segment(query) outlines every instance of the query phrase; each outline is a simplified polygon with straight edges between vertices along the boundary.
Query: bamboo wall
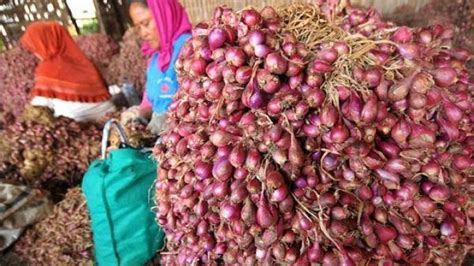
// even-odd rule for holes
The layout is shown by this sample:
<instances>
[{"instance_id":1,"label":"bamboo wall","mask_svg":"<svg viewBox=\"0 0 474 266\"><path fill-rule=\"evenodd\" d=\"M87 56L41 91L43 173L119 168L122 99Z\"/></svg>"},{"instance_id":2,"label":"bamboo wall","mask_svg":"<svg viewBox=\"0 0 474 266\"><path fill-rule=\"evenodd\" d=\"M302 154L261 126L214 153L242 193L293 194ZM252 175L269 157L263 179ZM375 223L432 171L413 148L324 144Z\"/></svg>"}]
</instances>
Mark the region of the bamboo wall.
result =
<instances>
[{"instance_id":1,"label":"bamboo wall","mask_svg":"<svg viewBox=\"0 0 474 266\"><path fill-rule=\"evenodd\" d=\"M0 2L0 39L7 48L11 47L22 34L28 24L37 20L55 20L60 22L66 26L72 26L73 23L71 19L71 15L65 4L65 0L5 0Z\"/></svg>"},{"instance_id":2,"label":"bamboo wall","mask_svg":"<svg viewBox=\"0 0 474 266\"><path fill-rule=\"evenodd\" d=\"M351 2L356 5L359 5L367 7L373 6L384 14L388 15L395 11L398 7L405 6L405 5L411 7L412 11L415 12L419 10L422 7L430 2L430 0L352 0ZM432 0L435 1L437 0Z\"/></svg>"},{"instance_id":3,"label":"bamboo wall","mask_svg":"<svg viewBox=\"0 0 474 266\"><path fill-rule=\"evenodd\" d=\"M65 0L0 0L0 39L7 48L11 48L21 36L29 23L39 20L55 20L70 28L74 33L80 33L78 28ZM128 0L94 0L94 3L101 31L111 36L118 41L121 38L127 26L127 20L125 2Z\"/></svg>"}]
</instances>

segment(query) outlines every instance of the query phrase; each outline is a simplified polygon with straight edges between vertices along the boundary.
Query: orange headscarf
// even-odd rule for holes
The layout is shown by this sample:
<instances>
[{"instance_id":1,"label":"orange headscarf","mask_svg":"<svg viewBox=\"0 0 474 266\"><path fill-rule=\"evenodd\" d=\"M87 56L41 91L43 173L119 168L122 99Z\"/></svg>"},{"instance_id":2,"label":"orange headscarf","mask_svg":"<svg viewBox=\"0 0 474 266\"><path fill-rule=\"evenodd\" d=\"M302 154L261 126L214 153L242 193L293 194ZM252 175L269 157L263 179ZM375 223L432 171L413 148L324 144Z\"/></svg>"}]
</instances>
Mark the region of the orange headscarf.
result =
<instances>
[{"instance_id":1,"label":"orange headscarf","mask_svg":"<svg viewBox=\"0 0 474 266\"><path fill-rule=\"evenodd\" d=\"M24 34L21 39L21 44L27 49L41 57L42 61L38 65L36 69L35 81L35 85L31 93L32 96L40 96L50 98L55 98L67 101L84 102L101 102L109 99L110 97L106 88L103 80L94 65L82 52L77 46L68 32L64 27L55 22L34 22L28 26Z\"/></svg>"}]
</instances>

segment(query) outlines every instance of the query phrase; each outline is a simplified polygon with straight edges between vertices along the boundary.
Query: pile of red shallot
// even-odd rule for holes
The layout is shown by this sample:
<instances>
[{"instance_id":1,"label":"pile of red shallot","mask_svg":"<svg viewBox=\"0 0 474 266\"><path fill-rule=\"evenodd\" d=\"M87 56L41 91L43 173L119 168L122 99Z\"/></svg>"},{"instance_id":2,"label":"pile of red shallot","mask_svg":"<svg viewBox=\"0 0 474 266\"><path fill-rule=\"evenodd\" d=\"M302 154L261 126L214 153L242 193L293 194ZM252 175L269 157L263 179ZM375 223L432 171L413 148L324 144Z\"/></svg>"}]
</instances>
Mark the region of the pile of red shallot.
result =
<instances>
[{"instance_id":1,"label":"pile of red shallot","mask_svg":"<svg viewBox=\"0 0 474 266\"><path fill-rule=\"evenodd\" d=\"M111 57L118 53L120 48L118 44L109 36L105 34L101 33L93 33L91 34L81 35L77 36L74 40L77 45L84 54L98 66L105 65L109 65Z\"/></svg>"},{"instance_id":2,"label":"pile of red shallot","mask_svg":"<svg viewBox=\"0 0 474 266\"><path fill-rule=\"evenodd\" d=\"M93 245L89 214L84 196L80 187L75 187L68 190L63 200L54 206L52 214L45 219L31 227L27 228L25 232L14 245L12 251L22 259L26 265L93 265Z\"/></svg>"},{"instance_id":3,"label":"pile of red shallot","mask_svg":"<svg viewBox=\"0 0 474 266\"><path fill-rule=\"evenodd\" d=\"M15 117L19 117L22 113L25 105L29 102L28 93L34 85L34 73L39 60L33 54L19 46L0 53L0 114L12 113ZM6 124L8 123L8 119L4 118L0 118L1 121Z\"/></svg>"},{"instance_id":4,"label":"pile of red shallot","mask_svg":"<svg viewBox=\"0 0 474 266\"><path fill-rule=\"evenodd\" d=\"M76 37L74 41L80 49L95 65L104 77L104 73L112 61L112 58L120 52L120 46L114 41L112 37L102 33L91 33L93 34L80 35Z\"/></svg>"},{"instance_id":5,"label":"pile of red shallot","mask_svg":"<svg viewBox=\"0 0 474 266\"><path fill-rule=\"evenodd\" d=\"M108 85L114 85L112 84L122 85L127 80L132 83L139 94L142 95L145 88L145 76L147 63L145 55L141 51L141 43L139 35L135 28L131 28L124 33L123 40L120 44L120 53L111 58L110 63L105 71L102 73Z\"/></svg>"},{"instance_id":6,"label":"pile of red shallot","mask_svg":"<svg viewBox=\"0 0 474 266\"><path fill-rule=\"evenodd\" d=\"M159 163L156 187L157 221L167 233L167 250L160 254L165 265L217 265L223 263L230 265L309 265L313 263L328 265L460 264L474 244L472 220L474 216L472 176L474 172L473 153L473 83L466 72L465 63L471 57L465 50L450 47L447 41L453 36L440 25L420 29L395 26L382 20L377 12L357 9L329 1L321 5L295 5L274 9L268 6L259 12L251 8L236 12L224 7L217 8L210 20L199 24L193 30L192 38L185 44L176 66L181 87L168 113L169 128L162 135L162 143L155 146L155 155Z\"/></svg>"},{"instance_id":7,"label":"pile of red shallot","mask_svg":"<svg viewBox=\"0 0 474 266\"><path fill-rule=\"evenodd\" d=\"M63 198L66 190L81 183L83 175L88 168L90 163L99 156L100 152L101 129L102 125L98 125L91 123L79 123L71 119L63 117L54 117L52 112L49 108L27 106L21 118L11 122L4 130L0 131L0 177L32 187L39 188L49 191L52 195L53 200L57 201Z\"/></svg>"}]
</instances>

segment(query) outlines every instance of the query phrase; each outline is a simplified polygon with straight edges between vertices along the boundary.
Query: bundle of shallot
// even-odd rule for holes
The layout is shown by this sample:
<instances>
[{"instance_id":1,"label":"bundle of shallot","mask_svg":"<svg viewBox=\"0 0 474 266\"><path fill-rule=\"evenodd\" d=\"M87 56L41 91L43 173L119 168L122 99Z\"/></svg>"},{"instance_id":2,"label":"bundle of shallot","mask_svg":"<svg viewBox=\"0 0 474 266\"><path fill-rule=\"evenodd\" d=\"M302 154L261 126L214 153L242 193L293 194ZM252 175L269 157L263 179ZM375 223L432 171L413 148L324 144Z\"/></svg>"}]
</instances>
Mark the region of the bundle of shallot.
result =
<instances>
[{"instance_id":1,"label":"bundle of shallot","mask_svg":"<svg viewBox=\"0 0 474 266\"><path fill-rule=\"evenodd\" d=\"M474 139L472 125L474 120L472 95L473 87L464 66L470 55L463 50L449 47L450 32L439 25L424 29L398 27L383 21L375 10L366 11L329 2L320 6L294 5L275 10L269 6L259 12L251 8L236 12L226 8L217 8L211 19L196 26L192 37L185 45L176 65L181 86L168 113L169 128L162 136L162 143L154 147L159 166L156 188L157 220L167 233L167 251L161 253L164 265L202 264L259 265L283 264L302 265L317 263L324 265L379 265L436 263L441 264L460 263L474 245L472 220L474 215L472 179Z\"/></svg>"}]
</instances>

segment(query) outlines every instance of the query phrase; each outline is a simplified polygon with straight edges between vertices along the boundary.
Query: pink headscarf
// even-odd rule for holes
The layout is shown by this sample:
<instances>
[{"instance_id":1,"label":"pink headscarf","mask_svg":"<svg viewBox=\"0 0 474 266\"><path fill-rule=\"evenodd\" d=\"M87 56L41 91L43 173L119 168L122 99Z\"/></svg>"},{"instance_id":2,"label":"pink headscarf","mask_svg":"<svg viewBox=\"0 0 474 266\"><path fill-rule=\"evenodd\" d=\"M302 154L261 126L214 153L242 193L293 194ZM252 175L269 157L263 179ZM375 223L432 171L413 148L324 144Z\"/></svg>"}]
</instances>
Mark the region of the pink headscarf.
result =
<instances>
[{"instance_id":1,"label":"pink headscarf","mask_svg":"<svg viewBox=\"0 0 474 266\"><path fill-rule=\"evenodd\" d=\"M182 5L176 0L147 0L148 6L151 12L159 34L160 40L160 44L159 53L160 53L158 65L161 70L164 71L168 68L173 52L173 44L178 37L184 33L191 31L192 27L187 14ZM149 56L150 56L157 51L150 47L146 41L142 47L142 52Z\"/></svg>"}]
</instances>

